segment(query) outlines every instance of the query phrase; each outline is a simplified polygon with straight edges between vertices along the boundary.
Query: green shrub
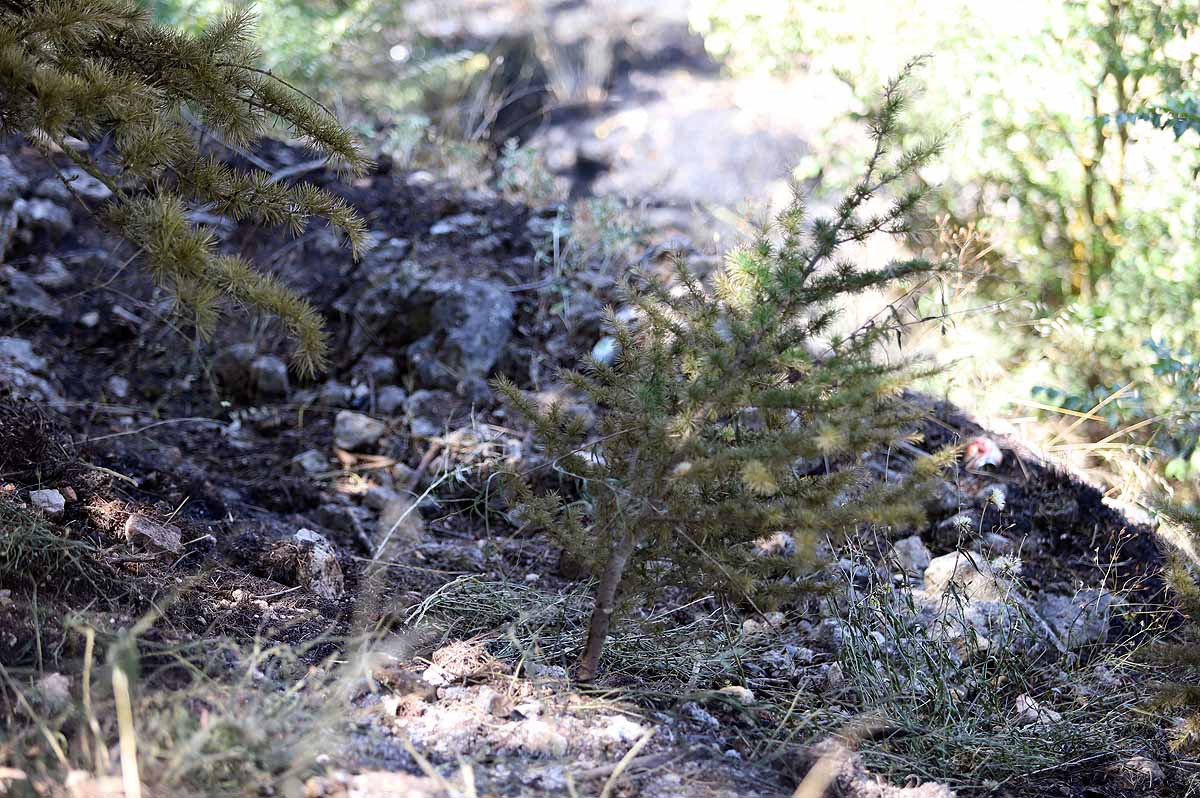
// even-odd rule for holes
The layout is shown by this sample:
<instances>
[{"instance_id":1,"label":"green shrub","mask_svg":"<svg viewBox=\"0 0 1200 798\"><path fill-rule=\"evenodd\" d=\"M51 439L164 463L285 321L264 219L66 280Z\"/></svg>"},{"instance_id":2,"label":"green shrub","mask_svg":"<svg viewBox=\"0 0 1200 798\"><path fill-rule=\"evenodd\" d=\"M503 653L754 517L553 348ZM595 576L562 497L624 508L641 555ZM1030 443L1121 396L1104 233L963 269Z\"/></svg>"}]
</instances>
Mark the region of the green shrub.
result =
<instances>
[{"instance_id":1,"label":"green shrub","mask_svg":"<svg viewBox=\"0 0 1200 798\"><path fill-rule=\"evenodd\" d=\"M779 0L750 4L724 0L707 0L697 5L694 22L710 50L737 71L799 72L840 89L850 116L858 110L861 96L896 62L924 52L933 57L925 78L929 107L904 133L917 136L954 126L946 157L924 175L947 186L931 210L961 224L976 224L994 243L980 288L990 300L1007 300L999 319L987 319L989 329L1005 323L1022 338L1010 351L1005 376L1019 368L1049 390L1038 398L1074 398L1066 407L1088 411L1115 386L1135 382L1144 389L1127 397L1124 424L1175 412L1156 382L1157 353L1140 343L1150 338L1173 351L1200 351L1200 329L1192 322L1200 307L1200 250L1195 233L1200 211L1194 177L1200 158L1192 99L1197 85L1200 4L1193 0L1070 0L1062 3L1022 2L1002 4L971 0L933 4L896 0L874 4L870 15L833 0ZM845 120L818 124L814 152L845 154L821 165L824 182L837 188L858 155L844 137ZM1170 445L1166 461L1192 449L1189 441Z\"/></svg>"},{"instance_id":2,"label":"green shrub","mask_svg":"<svg viewBox=\"0 0 1200 798\"><path fill-rule=\"evenodd\" d=\"M593 407L598 421L592 438L582 419L556 404L544 411L508 381L497 386L532 424L536 437L560 471L577 479L584 499L566 504L557 494L537 495L521 480L515 487L526 518L557 533L565 549L592 569L599 581L587 641L577 674L582 681L596 677L601 651L621 594L634 601L656 584L720 589L740 600L756 601L783 576L801 577L811 566L813 545L861 525L902 526L921 516L912 484L880 484L862 478L859 455L895 442L915 413L898 396L914 373L908 361L880 362L876 346L894 331L889 323L867 324L848 334L834 333L841 299L939 269L924 260L896 261L877 271L859 269L842 251L879 233L901 236L926 191L905 183L941 149L937 139L900 153L891 150L906 97L901 86L911 67L885 89L879 109L867 120L874 148L861 179L830 215L808 225L803 201L798 195L754 244L733 251L710 285L703 285L680 261L672 285L649 274L632 279L627 298L640 314L638 323L609 319L619 350L611 364L587 358L582 369L561 375ZM796 551L760 557L754 545L782 529L794 536ZM930 457L911 478L916 484L936 470L939 460ZM878 211L874 201L886 190L895 198Z\"/></svg>"},{"instance_id":3,"label":"green shrub","mask_svg":"<svg viewBox=\"0 0 1200 798\"><path fill-rule=\"evenodd\" d=\"M322 323L315 310L276 279L258 271L244 259L219 253L214 235L189 221L188 211L201 205L229 217L283 226L298 234L315 214L345 233L357 255L366 233L361 220L342 200L310 184L289 185L266 172L237 170L201 153L188 114L232 144L243 146L262 134L269 124L283 123L335 165L352 173L362 171L368 163L351 136L328 111L258 68L250 14L234 11L196 35L152 24L146 11L125 0L8 0L0 5L0 133L22 135L49 158L57 150L109 187L113 198L98 210L141 250L146 267L158 282L169 286L194 317L202 335L215 328L218 300L225 298L277 316L297 342L295 358L301 370L312 371L323 365L326 345Z\"/></svg>"}]
</instances>

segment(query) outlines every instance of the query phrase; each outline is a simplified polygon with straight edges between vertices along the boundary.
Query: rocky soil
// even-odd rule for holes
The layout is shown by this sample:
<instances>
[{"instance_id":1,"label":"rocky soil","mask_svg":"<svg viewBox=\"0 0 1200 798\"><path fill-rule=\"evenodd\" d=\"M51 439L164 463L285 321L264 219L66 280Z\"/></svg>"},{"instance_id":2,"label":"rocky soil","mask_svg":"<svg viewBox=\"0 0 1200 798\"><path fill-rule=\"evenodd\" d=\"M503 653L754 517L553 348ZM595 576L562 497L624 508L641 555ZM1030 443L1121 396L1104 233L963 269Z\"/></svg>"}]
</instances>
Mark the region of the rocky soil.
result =
<instances>
[{"instance_id":1,"label":"rocky soil","mask_svg":"<svg viewBox=\"0 0 1200 798\"><path fill-rule=\"evenodd\" d=\"M300 380L286 366L286 343L269 324L231 312L211 341L195 341L162 293L131 262L134 254L62 193L49 167L13 140L0 159L0 465L0 507L25 509L44 519L55 537L78 543L89 569L18 562L0 545L0 664L45 694L82 691L80 622L113 636L152 611L156 619L141 631L146 647L225 640L293 645L305 673L262 667L265 692L305 695L333 716L301 781L304 795L789 795L817 761L839 795L932 798L955 794L1168 795L1186 776L1151 729L1135 749L1119 748L994 785L949 784L918 775L890 784L827 737L854 718L859 661L882 669L929 645L964 666L1004 651L1047 664L1008 709L1011 728L1034 730L1106 699L1093 685L1108 678L1110 695L1136 689L1140 674L1094 670L1165 623L1152 534L1105 504L1099 492L948 406L914 395L931 412L919 440L869 459L877 479L888 479L944 445L970 444L929 507L929 524L832 553L813 590L767 615L707 598L671 595L632 618L614 639L607 674L585 690L567 678L587 608L586 585L548 540L525 529L504 503L496 475L518 468L547 485L560 478L539 459L526 430L493 397L486 379L500 373L548 399L560 395L554 371L603 342L602 306L617 301L615 267L556 270L548 251L552 219L483 191L464 192L425 173L394 172L387 163L347 188L320 171L305 176L345 194L366 216L376 244L358 264L318 227L296 239L218 218L205 218L228 247L276 270L324 311L334 336L334 367L315 381ZM305 154L270 143L258 155L280 171L303 161ZM141 665L149 684L170 683L168 661L150 656ZM1064 675L1082 669L1096 678L1072 684ZM790 727L798 713L819 716L826 719ZM864 751L888 745L863 733ZM784 533L762 546L794 546Z\"/></svg>"}]
</instances>

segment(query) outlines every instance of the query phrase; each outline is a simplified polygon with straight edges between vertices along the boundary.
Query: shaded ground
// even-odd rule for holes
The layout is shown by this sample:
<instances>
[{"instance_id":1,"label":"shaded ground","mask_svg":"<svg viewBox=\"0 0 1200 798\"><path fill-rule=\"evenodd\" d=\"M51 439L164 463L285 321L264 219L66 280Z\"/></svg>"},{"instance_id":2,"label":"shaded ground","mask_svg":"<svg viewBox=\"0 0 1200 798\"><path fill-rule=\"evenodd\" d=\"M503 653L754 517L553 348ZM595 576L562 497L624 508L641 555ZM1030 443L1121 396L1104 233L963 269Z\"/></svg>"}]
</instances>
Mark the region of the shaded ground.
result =
<instances>
[{"instance_id":1,"label":"shaded ground","mask_svg":"<svg viewBox=\"0 0 1200 798\"><path fill-rule=\"evenodd\" d=\"M190 669L242 682L232 705L207 697L190 699L182 712L202 728L221 711L277 718L262 708L281 700L304 717L279 723L312 732L302 749L266 746L293 758L280 765L262 753L264 773L313 795L506 795L598 795L611 780L609 795L789 795L823 749L811 747L855 718L837 595L906 581L871 554L832 562L819 578L831 601L805 593L768 618L704 597L673 595L638 615L613 639L606 678L582 691L566 679L587 612L586 585L544 537L523 528L500 497L494 476L513 467L554 484L521 424L495 402L483 379L502 372L529 390L554 395L553 372L601 340L601 305L614 299L614 274L589 268L556 269L552 220L483 192L466 193L421 173L393 173L386 165L342 192L364 212L378 245L357 265L319 229L292 242L258 229L212 220L229 247L279 271L329 317L335 340L335 366L320 382L302 383L278 370L283 343L269 326L232 314L209 344L192 342L170 314L169 301L126 261L130 254L76 208L71 226L21 222L9 252L0 326L0 379L12 398L0 402L0 506L8 514L0 554L0 663L5 667L4 717L23 726L0 751L17 768L55 759L16 695L50 696L45 674L61 674L72 699L82 695L89 628L99 651L122 651L138 618L154 616L139 632L143 697L190 682ZM925 528L893 531L896 538L917 534L936 557L963 547L991 557L1019 551L1030 602L1103 586L1119 598L1103 615L1099 640L1118 653L1159 623L1151 537L1102 503L1099 493L1003 440L1004 462L951 474ZM994 785L961 785L961 794L1150 795L1183 787L1188 762L1173 762L1153 722L1137 738ZM1064 669L1102 658L1097 643L1052 658L1035 688L1080 711L1140 690L1137 670L1115 676L1107 694L1090 696L1053 682ZM921 443L870 461L880 480L925 453L984 432L952 408L934 406ZM942 785L889 787L844 762L836 786L842 795L945 796ZM33 197L50 170L13 141L5 149ZM179 529L177 546L126 534L134 514ZM1164 764L1147 783L1119 770L1133 753ZM279 170L304 161L303 154L271 144L258 155ZM63 512L31 510L37 489L56 489L65 499ZM293 646L256 659L245 651L254 644ZM63 793L61 773L46 765L45 789ZM67 712L62 718L68 739L85 724ZM1047 654L1044 639L1026 649L1029 659ZM887 735L863 749L887 752ZM273 725L266 741L290 739Z\"/></svg>"}]
</instances>

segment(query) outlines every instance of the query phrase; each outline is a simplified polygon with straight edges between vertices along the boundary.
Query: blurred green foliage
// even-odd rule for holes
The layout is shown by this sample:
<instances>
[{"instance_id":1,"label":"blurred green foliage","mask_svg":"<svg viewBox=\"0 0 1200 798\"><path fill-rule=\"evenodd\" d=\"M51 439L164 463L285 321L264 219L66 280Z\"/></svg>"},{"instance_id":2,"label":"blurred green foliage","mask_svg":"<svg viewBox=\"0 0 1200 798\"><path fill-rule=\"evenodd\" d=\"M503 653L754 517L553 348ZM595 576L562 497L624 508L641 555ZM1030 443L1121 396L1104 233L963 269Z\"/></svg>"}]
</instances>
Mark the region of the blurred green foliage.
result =
<instances>
[{"instance_id":1,"label":"blurred green foliage","mask_svg":"<svg viewBox=\"0 0 1200 798\"><path fill-rule=\"evenodd\" d=\"M934 213L945 214L956 224L976 224L996 246L979 287L990 299L1009 299L999 323L1021 336L1007 343L1015 363L1037 362L1039 400L1085 412L1122 385L1133 384L1099 414L1116 426L1156 419L1139 427L1136 440L1156 447L1174 478L1200 475L1190 463L1197 448L1194 381L1185 389L1200 343L1200 200L1195 179L1200 163L1200 123L1195 96L1200 45L1200 3L1195 0L1069 0L1065 2L954 0L932 4L909 0L883 0L863 15L861 5L827 0L777 0L748 4L733 0L701 0L692 21L711 51L736 71L802 74L842 100L853 118L866 91L898 63L921 52L933 55L925 86L927 113L910 121L910 137L953 125L943 169L925 171L924 179L944 186ZM820 122L814 152L842 152L850 164L856 154L844 146L846 121ZM821 172L822 183L836 190L846 175L836 168Z\"/></svg>"},{"instance_id":2,"label":"blurred green foliage","mask_svg":"<svg viewBox=\"0 0 1200 798\"><path fill-rule=\"evenodd\" d=\"M203 30L229 8L252 7L257 16L258 43L264 68L326 103L332 105L342 119L355 126L366 140L374 140L377 149L409 159L430 138L433 126L429 111L445 109L461 101L475 76L488 64L486 56L466 50L444 48L416 34L405 18L405 0L139 0L153 11L156 21L193 32Z\"/></svg>"}]
</instances>

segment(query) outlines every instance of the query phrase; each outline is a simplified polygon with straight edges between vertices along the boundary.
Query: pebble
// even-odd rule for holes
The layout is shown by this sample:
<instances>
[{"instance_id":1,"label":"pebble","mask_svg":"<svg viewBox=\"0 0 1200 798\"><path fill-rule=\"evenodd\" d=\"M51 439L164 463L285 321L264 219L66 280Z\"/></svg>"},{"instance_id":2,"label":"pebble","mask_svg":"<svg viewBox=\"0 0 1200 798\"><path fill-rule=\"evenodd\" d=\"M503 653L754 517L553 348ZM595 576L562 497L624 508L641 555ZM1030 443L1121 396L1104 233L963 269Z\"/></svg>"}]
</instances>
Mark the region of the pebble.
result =
<instances>
[{"instance_id":1,"label":"pebble","mask_svg":"<svg viewBox=\"0 0 1200 798\"><path fill-rule=\"evenodd\" d=\"M28 178L15 167L9 157L0 155L0 203L8 204L18 199L28 186Z\"/></svg>"},{"instance_id":2,"label":"pebble","mask_svg":"<svg viewBox=\"0 0 1200 798\"><path fill-rule=\"evenodd\" d=\"M31 490L30 499L34 506L38 508L46 515L51 518L56 518L62 515L65 510L65 498L59 490L53 489Z\"/></svg>"},{"instance_id":3,"label":"pebble","mask_svg":"<svg viewBox=\"0 0 1200 798\"><path fill-rule=\"evenodd\" d=\"M997 576L989 563L982 556L968 552L953 552L933 559L925 570L924 579L925 590L932 594L943 594L953 589L958 590L961 595L970 600L999 600L1005 597L1008 592Z\"/></svg>"},{"instance_id":4,"label":"pebble","mask_svg":"<svg viewBox=\"0 0 1200 798\"><path fill-rule=\"evenodd\" d=\"M133 513L128 517L124 526L124 533L126 540L130 543L138 543L157 550L178 553L182 550L181 530L176 525L160 523L144 515L137 513Z\"/></svg>"},{"instance_id":5,"label":"pebble","mask_svg":"<svg viewBox=\"0 0 1200 798\"><path fill-rule=\"evenodd\" d=\"M119 375L112 375L106 382L106 387L109 394L116 399L124 399L128 397L130 387L129 382L126 378Z\"/></svg>"},{"instance_id":6,"label":"pebble","mask_svg":"<svg viewBox=\"0 0 1200 798\"><path fill-rule=\"evenodd\" d=\"M305 451L293 458L293 462L297 463L307 474L317 474L326 472L331 470L331 464L324 454L314 449L310 449Z\"/></svg>"},{"instance_id":7,"label":"pebble","mask_svg":"<svg viewBox=\"0 0 1200 798\"><path fill-rule=\"evenodd\" d=\"M255 358L250 365L250 376L258 393L265 396L282 397L287 395L289 388L289 382L287 366L282 359L273 355L265 355Z\"/></svg>"},{"instance_id":8,"label":"pebble","mask_svg":"<svg viewBox=\"0 0 1200 798\"><path fill-rule=\"evenodd\" d=\"M407 391L397 386L389 385L382 388L378 393L376 400L376 409L382 414L390 416L395 415L397 411L402 409L408 397Z\"/></svg>"},{"instance_id":9,"label":"pebble","mask_svg":"<svg viewBox=\"0 0 1200 798\"><path fill-rule=\"evenodd\" d=\"M32 275L34 281L39 285L45 288L57 291L72 287L76 282L75 276L66 266L60 258L49 256L42 259L37 270Z\"/></svg>"},{"instance_id":10,"label":"pebble","mask_svg":"<svg viewBox=\"0 0 1200 798\"><path fill-rule=\"evenodd\" d=\"M344 577L333 546L322 534L306 528L301 528L293 535L293 539L302 549L307 556L301 566L299 576L301 583L310 590L322 598L332 601L341 598L344 594Z\"/></svg>"},{"instance_id":11,"label":"pebble","mask_svg":"<svg viewBox=\"0 0 1200 798\"><path fill-rule=\"evenodd\" d=\"M892 558L904 574L912 576L921 577L933 559L931 553L919 536L913 535L896 541L892 547Z\"/></svg>"},{"instance_id":12,"label":"pebble","mask_svg":"<svg viewBox=\"0 0 1200 798\"><path fill-rule=\"evenodd\" d=\"M70 212L64 207L46 199L16 199L12 206L22 223L30 227L43 230L54 235L64 235L73 229L73 222Z\"/></svg>"},{"instance_id":13,"label":"pebble","mask_svg":"<svg viewBox=\"0 0 1200 798\"><path fill-rule=\"evenodd\" d=\"M334 439L337 447L349 451L356 451L375 443L382 437L386 430L386 425L382 422L360 413L344 410L338 413L335 419Z\"/></svg>"},{"instance_id":14,"label":"pebble","mask_svg":"<svg viewBox=\"0 0 1200 798\"><path fill-rule=\"evenodd\" d=\"M1061 722L1062 718L1061 714L1045 706L1027 694L1020 694L1016 701L1016 714L1018 722L1022 725L1038 725L1055 724Z\"/></svg>"}]
</instances>

